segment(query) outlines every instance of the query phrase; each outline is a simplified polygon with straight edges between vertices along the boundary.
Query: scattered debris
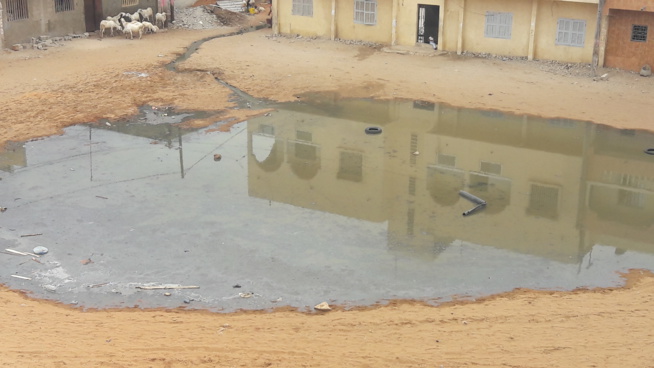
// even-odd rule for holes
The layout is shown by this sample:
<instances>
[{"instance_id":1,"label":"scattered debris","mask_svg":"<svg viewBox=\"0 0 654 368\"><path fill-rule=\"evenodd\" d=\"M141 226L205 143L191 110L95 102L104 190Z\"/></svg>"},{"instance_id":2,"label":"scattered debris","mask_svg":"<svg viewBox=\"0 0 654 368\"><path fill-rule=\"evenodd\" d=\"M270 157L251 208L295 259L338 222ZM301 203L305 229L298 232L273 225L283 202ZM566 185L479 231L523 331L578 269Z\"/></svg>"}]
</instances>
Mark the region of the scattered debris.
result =
<instances>
[{"instance_id":1,"label":"scattered debris","mask_svg":"<svg viewBox=\"0 0 654 368\"><path fill-rule=\"evenodd\" d=\"M162 295L166 296L170 296L173 295L169 292L166 292Z\"/></svg>"},{"instance_id":2,"label":"scattered debris","mask_svg":"<svg viewBox=\"0 0 654 368\"><path fill-rule=\"evenodd\" d=\"M79 262L83 265L86 265L94 262L90 259L92 258L86 258L88 259L84 259Z\"/></svg>"},{"instance_id":3,"label":"scattered debris","mask_svg":"<svg viewBox=\"0 0 654 368\"><path fill-rule=\"evenodd\" d=\"M250 292L246 292L248 293L238 293L239 297L244 298L249 298L253 296L254 296L254 294Z\"/></svg>"},{"instance_id":4,"label":"scattered debris","mask_svg":"<svg viewBox=\"0 0 654 368\"><path fill-rule=\"evenodd\" d=\"M38 258L40 257L39 255L27 252L22 252L11 249L5 249L6 252L12 253L17 255L28 256L34 256Z\"/></svg>"},{"instance_id":5,"label":"scattered debris","mask_svg":"<svg viewBox=\"0 0 654 368\"><path fill-rule=\"evenodd\" d=\"M21 235L21 237L27 237L40 236L44 234L41 233L37 233L33 234L29 234Z\"/></svg>"},{"instance_id":6,"label":"scattered debris","mask_svg":"<svg viewBox=\"0 0 654 368\"><path fill-rule=\"evenodd\" d=\"M137 289L148 290L152 290L171 289L198 289L201 287L199 286L187 286L171 284L165 284L167 285L151 286L136 286Z\"/></svg>"},{"instance_id":7,"label":"scattered debris","mask_svg":"<svg viewBox=\"0 0 654 368\"><path fill-rule=\"evenodd\" d=\"M31 280L31 278L23 276L15 275L10 275L10 276L15 278L27 280Z\"/></svg>"},{"instance_id":8,"label":"scattered debris","mask_svg":"<svg viewBox=\"0 0 654 368\"><path fill-rule=\"evenodd\" d=\"M33 252L38 255L42 255L47 254L49 250L46 247L42 246L35 246L37 247L33 248Z\"/></svg>"},{"instance_id":9,"label":"scattered debris","mask_svg":"<svg viewBox=\"0 0 654 368\"><path fill-rule=\"evenodd\" d=\"M241 285L237 284L233 285L233 288L241 288Z\"/></svg>"},{"instance_id":10,"label":"scattered debris","mask_svg":"<svg viewBox=\"0 0 654 368\"><path fill-rule=\"evenodd\" d=\"M43 289L45 289L47 291L52 292L56 292L57 288L56 286L52 285L43 285Z\"/></svg>"},{"instance_id":11,"label":"scattered debris","mask_svg":"<svg viewBox=\"0 0 654 368\"><path fill-rule=\"evenodd\" d=\"M324 311L328 311L332 310L332 309L327 302L323 302L315 306L314 307L315 310Z\"/></svg>"},{"instance_id":12,"label":"scattered debris","mask_svg":"<svg viewBox=\"0 0 654 368\"><path fill-rule=\"evenodd\" d=\"M220 154L214 154L213 158L215 162L216 161L220 161L222 159L222 155Z\"/></svg>"},{"instance_id":13,"label":"scattered debris","mask_svg":"<svg viewBox=\"0 0 654 368\"><path fill-rule=\"evenodd\" d=\"M104 199L109 199L107 197L96 195L97 198Z\"/></svg>"},{"instance_id":14,"label":"scattered debris","mask_svg":"<svg viewBox=\"0 0 654 368\"><path fill-rule=\"evenodd\" d=\"M606 73L598 77L593 78L593 81L608 81L609 77L609 75L610 74Z\"/></svg>"},{"instance_id":15,"label":"scattered debris","mask_svg":"<svg viewBox=\"0 0 654 368\"><path fill-rule=\"evenodd\" d=\"M124 75L133 75L137 77L149 77L149 74L147 73L131 71L127 71L129 72L123 72Z\"/></svg>"},{"instance_id":16,"label":"scattered debris","mask_svg":"<svg viewBox=\"0 0 654 368\"><path fill-rule=\"evenodd\" d=\"M0 207L0 212L4 212L8 209L6 207Z\"/></svg>"},{"instance_id":17,"label":"scattered debris","mask_svg":"<svg viewBox=\"0 0 654 368\"><path fill-rule=\"evenodd\" d=\"M652 75L652 71L651 67L647 64L645 64L641 69L639 73L641 75L639 76L648 77Z\"/></svg>"}]
</instances>

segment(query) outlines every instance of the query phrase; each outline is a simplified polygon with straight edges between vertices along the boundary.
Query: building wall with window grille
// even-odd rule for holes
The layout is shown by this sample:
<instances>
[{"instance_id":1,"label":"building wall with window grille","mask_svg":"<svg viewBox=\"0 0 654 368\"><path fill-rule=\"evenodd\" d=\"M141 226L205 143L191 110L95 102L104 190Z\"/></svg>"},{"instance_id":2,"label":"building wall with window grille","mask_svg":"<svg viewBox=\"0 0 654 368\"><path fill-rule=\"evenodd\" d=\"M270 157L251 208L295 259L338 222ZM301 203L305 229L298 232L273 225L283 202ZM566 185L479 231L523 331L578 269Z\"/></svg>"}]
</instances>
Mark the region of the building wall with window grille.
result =
<instances>
[{"instance_id":1,"label":"building wall with window grille","mask_svg":"<svg viewBox=\"0 0 654 368\"><path fill-rule=\"evenodd\" d=\"M383 44L416 45L418 21L418 5L438 6L438 50L458 52L466 51L518 57L587 63L591 63L597 26L598 0L574 0L566 1L542 0L378 0L366 7L367 0L335 0L335 9L332 17L332 1L313 0L313 17L293 15L293 3L300 0L278 0L278 14L276 26L280 33L375 42ZM563 18L584 22L583 45L567 45L557 44L557 31L558 21ZM487 37L487 13L505 14L504 19L508 24L502 28L504 37ZM375 8L374 16L365 12ZM535 24L532 29L532 16Z\"/></svg>"},{"instance_id":2,"label":"building wall with window grille","mask_svg":"<svg viewBox=\"0 0 654 368\"><path fill-rule=\"evenodd\" d=\"M605 51L604 66L624 69L634 71L639 71L644 64L654 65L654 13L646 11L635 11L615 9L610 9ZM646 29L647 33L638 33L634 39L634 30L635 26L640 31Z\"/></svg>"},{"instance_id":3,"label":"building wall with window grille","mask_svg":"<svg viewBox=\"0 0 654 368\"><path fill-rule=\"evenodd\" d=\"M0 0L4 11L3 26L6 45L18 43L28 43L32 37L43 35L52 36L60 36L72 33L81 33L85 32L84 9L84 0Z\"/></svg>"}]
</instances>

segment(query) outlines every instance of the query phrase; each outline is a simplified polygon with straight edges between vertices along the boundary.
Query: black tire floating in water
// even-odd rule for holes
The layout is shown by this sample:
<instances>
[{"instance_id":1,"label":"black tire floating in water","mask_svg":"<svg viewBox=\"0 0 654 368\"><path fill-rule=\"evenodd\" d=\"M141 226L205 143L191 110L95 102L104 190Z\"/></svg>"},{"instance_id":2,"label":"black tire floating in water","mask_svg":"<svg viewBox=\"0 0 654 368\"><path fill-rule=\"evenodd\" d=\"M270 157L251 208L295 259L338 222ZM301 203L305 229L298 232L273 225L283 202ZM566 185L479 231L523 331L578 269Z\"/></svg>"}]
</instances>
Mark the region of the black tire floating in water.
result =
<instances>
[{"instance_id":1,"label":"black tire floating in water","mask_svg":"<svg viewBox=\"0 0 654 368\"><path fill-rule=\"evenodd\" d=\"M383 130L379 127L369 127L365 128L365 133L368 134L380 134L382 131Z\"/></svg>"},{"instance_id":2,"label":"black tire floating in water","mask_svg":"<svg viewBox=\"0 0 654 368\"><path fill-rule=\"evenodd\" d=\"M645 153L650 155L654 155L654 148L650 148L648 149L647 149L644 151Z\"/></svg>"}]
</instances>

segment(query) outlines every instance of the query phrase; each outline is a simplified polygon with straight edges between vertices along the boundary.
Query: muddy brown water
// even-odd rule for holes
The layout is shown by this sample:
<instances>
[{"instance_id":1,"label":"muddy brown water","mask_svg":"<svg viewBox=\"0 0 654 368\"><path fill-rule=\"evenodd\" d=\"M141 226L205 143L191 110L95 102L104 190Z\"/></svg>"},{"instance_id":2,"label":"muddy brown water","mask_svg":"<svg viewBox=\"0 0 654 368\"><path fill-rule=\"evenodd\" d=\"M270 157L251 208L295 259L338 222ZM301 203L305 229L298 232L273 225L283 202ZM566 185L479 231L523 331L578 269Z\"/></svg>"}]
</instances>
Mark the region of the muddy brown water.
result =
<instances>
[{"instance_id":1,"label":"muddy brown water","mask_svg":"<svg viewBox=\"0 0 654 368\"><path fill-rule=\"evenodd\" d=\"M332 94L302 95L301 102L273 105L275 112L234 126L230 132L218 132L219 121L205 129L183 130L176 124L202 114L144 107L133 119L69 127L62 135L14 145L0 156L0 207L0 248L28 252L37 246L46 246L50 252L33 261L29 256L0 254L0 282L38 296L86 307L188 307L225 311L293 306L301 309L324 302L348 305L365 305L397 298L421 299L436 303L462 295L473 298L519 288L560 289L618 285L620 272L630 268L654 269L654 156L645 153L654 143L652 132L619 130L586 122L541 118L459 108L421 101L340 100ZM485 207L466 217L461 214L476 205L459 194L462 190L488 202ZM166 285L199 286L195 289L143 290L137 287ZM380 128L381 134L366 134L369 127Z\"/></svg>"}]
</instances>

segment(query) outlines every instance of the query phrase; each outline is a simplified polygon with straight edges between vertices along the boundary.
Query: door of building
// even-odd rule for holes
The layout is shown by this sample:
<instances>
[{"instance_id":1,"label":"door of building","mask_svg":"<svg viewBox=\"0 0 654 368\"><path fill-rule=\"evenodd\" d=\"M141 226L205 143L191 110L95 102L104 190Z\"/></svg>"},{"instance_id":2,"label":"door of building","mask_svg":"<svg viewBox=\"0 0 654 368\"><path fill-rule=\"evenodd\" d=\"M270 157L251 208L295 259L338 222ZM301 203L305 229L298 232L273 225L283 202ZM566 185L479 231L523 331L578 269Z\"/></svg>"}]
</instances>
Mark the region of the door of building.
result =
<instances>
[{"instance_id":1,"label":"door of building","mask_svg":"<svg viewBox=\"0 0 654 368\"><path fill-rule=\"evenodd\" d=\"M439 23L440 7L437 5L432 5L418 4L418 19L417 42L420 43L429 43L429 37L433 37L434 41L438 42Z\"/></svg>"}]
</instances>

